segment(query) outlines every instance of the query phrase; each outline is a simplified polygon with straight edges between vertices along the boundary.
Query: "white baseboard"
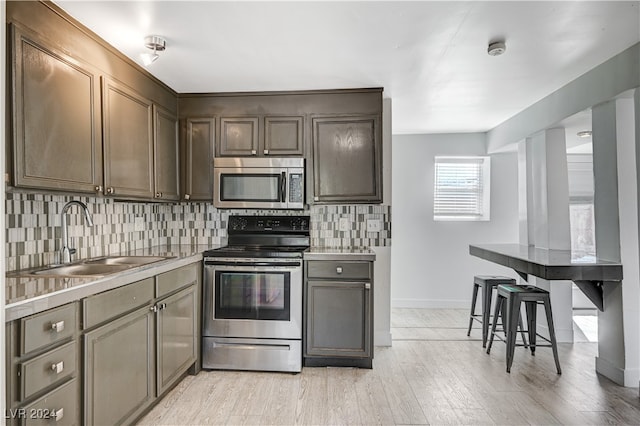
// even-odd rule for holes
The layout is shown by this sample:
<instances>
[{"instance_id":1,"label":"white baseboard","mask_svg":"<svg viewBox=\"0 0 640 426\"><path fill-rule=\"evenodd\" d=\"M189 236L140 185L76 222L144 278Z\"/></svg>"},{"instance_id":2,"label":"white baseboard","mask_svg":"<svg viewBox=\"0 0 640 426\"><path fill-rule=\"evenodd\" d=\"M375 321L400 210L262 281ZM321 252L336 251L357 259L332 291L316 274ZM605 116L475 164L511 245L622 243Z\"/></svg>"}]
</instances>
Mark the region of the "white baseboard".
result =
<instances>
[{"instance_id":1,"label":"white baseboard","mask_svg":"<svg viewBox=\"0 0 640 426\"><path fill-rule=\"evenodd\" d=\"M607 360L600 357L596 357L596 372L610 379L620 386L631 387L635 387L640 380L640 369L623 369L615 366Z\"/></svg>"},{"instance_id":2,"label":"white baseboard","mask_svg":"<svg viewBox=\"0 0 640 426\"><path fill-rule=\"evenodd\" d=\"M416 299L392 299L392 308L419 308L442 309L470 309L470 300L452 300Z\"/></svg>"},{"instance_id":3,"label":"white baseboard","mask_svg":"<svg viewBox=\"0 0 640 426\"><path fill-rule=\"evenodd\" d=\"M374 346L384 347L388 347L392 346L392 335L390 332L386 331L376 331L374 335Z\"/></svg>"}]
</instances>

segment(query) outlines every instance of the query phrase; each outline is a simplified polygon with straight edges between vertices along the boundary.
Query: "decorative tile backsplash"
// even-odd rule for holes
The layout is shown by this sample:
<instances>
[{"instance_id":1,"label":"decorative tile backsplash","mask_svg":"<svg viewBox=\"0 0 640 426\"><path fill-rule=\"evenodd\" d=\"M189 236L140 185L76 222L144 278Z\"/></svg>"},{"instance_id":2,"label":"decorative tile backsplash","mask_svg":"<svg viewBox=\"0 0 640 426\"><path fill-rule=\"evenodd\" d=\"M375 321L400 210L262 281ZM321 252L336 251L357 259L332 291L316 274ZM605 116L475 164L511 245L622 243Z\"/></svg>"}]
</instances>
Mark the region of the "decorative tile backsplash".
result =
<instances>
[{"instance_id":1,"label":"decorative tile backsplash","mask_svg":"<svg viewBox=\"0 0 640 426\"><path fill-rule=\"evenodd\" d=\"M265 210L222 210L214 208L211 203L181 203L167 204L115 201L109 198L6 192L6 271L47 265L58 262L61 237L61 212L64 205L73 198L86 204L92 216L94 227L85 226L84 216L77 206L71 207L67 214L68 232L71 247L78 249L74 259L93 257L161 245L188 244L212 245L222 243L226 237L227 220L229 215L244 214L267 215L309 215L311 219L311 245L316 246L348 247L391 246L391 207L383 205L332 205L312 206L309 210L299 211ZM367 220L377 222L381 231L367 232ZM344 217L342 230L339 222Z\"/></svg>"}]
</instances>

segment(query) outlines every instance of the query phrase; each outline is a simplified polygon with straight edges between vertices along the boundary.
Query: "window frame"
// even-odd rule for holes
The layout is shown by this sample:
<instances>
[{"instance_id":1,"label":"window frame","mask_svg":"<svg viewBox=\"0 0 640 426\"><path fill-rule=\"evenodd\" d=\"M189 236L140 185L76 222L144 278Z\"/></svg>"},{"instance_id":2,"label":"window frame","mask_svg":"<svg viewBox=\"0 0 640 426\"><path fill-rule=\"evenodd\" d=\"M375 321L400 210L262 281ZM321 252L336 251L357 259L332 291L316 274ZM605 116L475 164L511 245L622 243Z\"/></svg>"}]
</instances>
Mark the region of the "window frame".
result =
<instances>
[{"instance_id":1,"label":"window frame","mask_svg":"<svg viewBox=\"0 0 640 426\"><path fill-rule=\"evenodd\" d=\"M434 156L434 173L433 196L433 221L467 221L471 222L480 221L490 221L490 214L491 158L488 156ZM439 164L457 164L461 166L470 164L475 165L480 165L477 171L477 177L479 181L478 188L474 191L469 191L465 192L461 186L460 194L468 197L470 193L475 195L477 198L476 206L480 206L476 213L456 212L454 208L449 211L437 212L439 195L448 192L451 196L451 190L443 189L444 184L439 185L442 180L442 173L439 174ZM440 202L441 206L445 202Z\"/></svg>"}]
</instances>

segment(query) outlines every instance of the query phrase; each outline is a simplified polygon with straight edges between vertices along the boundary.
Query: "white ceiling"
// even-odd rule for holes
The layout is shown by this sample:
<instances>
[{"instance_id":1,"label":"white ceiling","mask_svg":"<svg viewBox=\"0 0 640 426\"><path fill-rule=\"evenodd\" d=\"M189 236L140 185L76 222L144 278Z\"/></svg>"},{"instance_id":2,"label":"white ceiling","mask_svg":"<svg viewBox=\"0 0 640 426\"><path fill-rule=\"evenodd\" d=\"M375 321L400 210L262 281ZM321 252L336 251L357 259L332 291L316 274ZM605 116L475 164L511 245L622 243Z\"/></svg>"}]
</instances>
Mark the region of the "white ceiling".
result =
<instances>
[{"instance_id":1,"label":"white ceiling","mask_svg":"<svg viewBox=\"0 0 640 426\"><path fill-rule=\"evenodd\" d=\"M324 89L364 87L384 87L386 97L392 98L392 133L442 133L487 131L599 64L640 41L640 6L638 1L499 1L325 2L295 1L288 2L148 1L55 1L58 5L139 64L144 36L152 34L167 38L167 49L147 70L179 93ZM504 55L494 58L486 54L488 42L504 38L508 49Z\"/></svg>"}]
</instances>

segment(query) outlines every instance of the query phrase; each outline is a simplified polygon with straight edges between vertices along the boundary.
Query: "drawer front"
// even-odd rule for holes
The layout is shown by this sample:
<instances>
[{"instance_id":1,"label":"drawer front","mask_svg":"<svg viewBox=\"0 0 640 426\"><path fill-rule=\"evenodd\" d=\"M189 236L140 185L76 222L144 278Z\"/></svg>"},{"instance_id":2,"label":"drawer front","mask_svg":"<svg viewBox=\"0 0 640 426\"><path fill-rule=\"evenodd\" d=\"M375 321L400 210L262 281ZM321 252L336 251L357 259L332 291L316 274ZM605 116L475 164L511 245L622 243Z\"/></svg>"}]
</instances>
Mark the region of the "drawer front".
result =
<instances>
[{"instance_id":1,"label":"drawer front","mask_svg":"<svg viewBox=\"0 0 640 426\"><path fill-rule=\"evenodd\" d=\"M346 279L360 279L367 280L371 278L371 273L370 262L348 261L307 261L307 276L310 278Z\"/></svg>"},{"instance_id":2,"label":"drawer front","mask_svg":"<svg viewBox=\"0 0 640 426\"><path fill-rule=\"evenodd\" d=\"M76 372L77 361L77 349L76 342L74 341L59 348L37 357L20 365L21 379L20 393L23 400L30 397L39 391L57 382L61 382L70 377Z\"/></svg>"},{"instance_id":3,"label":"drawer front","mask_svg":"<svg viewBox=\"0 0 640 426\"><path fill-rule=\"evenodd\" d=\"M172 271L167 272L157 276L156 281L156 297L159 298L191 284L197 280L198 269L202 267L201 263L196 263L194 264L185 266Z\"/></svg>"},{"instance_id":4,"label":"drawer front","mask_svg":"<svg viewBox=\"0 0 640 426\"><path fill-rule=\"evenodd\" d=\"M73 380L63 385L27 406L21 414L24 426L51 424L68 425L80 425L80 419L78 405L80 398L77 379Z\"/></svg>"},{"instance_id":5,"label":"drawer front","mask_svg":"<svg viewBox=\"0 0 640 426\"><path fill-rule=\"evenodd\" d=\"M51 344L57 342L70 338L74 335L77 328L77 305L73 303L64 306L43 312L20 320L20 354L22 355Z\"/></svg>"},{"instance_id":6,"label":"drawer front","mask_svg":"<svg viewBox=\"0 0 640 426\"><path fill-rule=\"evenodd\" d=\"M87 298L83 300L83 329L87 329L125 313L133 310L151 301L154 297L154 278L149 278L116 289L107 291Z\"/></svg>"}]
</instances>

